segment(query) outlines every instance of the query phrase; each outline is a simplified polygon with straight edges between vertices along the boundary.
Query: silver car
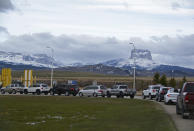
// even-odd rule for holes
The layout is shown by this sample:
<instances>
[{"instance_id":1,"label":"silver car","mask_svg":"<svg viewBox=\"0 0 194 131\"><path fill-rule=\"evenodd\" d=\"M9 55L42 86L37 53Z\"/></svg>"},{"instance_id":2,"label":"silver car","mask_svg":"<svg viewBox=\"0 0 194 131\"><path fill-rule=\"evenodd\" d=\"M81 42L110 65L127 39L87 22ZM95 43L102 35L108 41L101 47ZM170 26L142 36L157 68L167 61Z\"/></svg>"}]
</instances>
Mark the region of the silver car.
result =
<instances>
[{"instance_id":1,"label":"silver car","mask_svg":"<svg viewBox=\"0 0 194 131\"><path fill-rule=\"evenodd\" d=\"M7 92L10 94L16 94L17 92L21 92L20 91L23 87L23 85L17 84L9 84L11 85L1 88L1 93L4 94Z\"/></svg>"},{"instance_id":2,"label":"silver car","mask_svg":"<svg viewBox=\"0 0 194 131\"><path fill-rule=\"evenodd\" d=\"M94 96L95 97L100 96L105 97L107 93L107 88L105 86L101 85L91 85L89 86L88 86L84 88L79 91L79 96Z\"/></svg>"}]
</instances>

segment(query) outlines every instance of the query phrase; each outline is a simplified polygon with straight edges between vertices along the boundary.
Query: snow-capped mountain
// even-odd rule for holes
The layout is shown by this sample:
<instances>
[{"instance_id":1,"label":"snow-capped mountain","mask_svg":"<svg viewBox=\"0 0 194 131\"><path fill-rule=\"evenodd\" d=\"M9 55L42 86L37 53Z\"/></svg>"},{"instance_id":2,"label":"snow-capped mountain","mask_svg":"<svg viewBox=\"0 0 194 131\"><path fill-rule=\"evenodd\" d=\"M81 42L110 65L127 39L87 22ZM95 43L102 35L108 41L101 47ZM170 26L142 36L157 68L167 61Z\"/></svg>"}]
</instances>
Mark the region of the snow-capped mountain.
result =
<instances>
[{"instance_id":1,"label":"snow-capped mountain","mask_svg":"<svg viewBox=\"0 0 194 131\"><path fill-rule=\"evenodd\" d=\"M54 59L50 57L45 54L26 54L18 53L8 52L0 51L0 62L9 63L10 63L14 65L29 65L39 67L50 67L52 60L54 63L54 67L59 67L60 65L60 63L55 61Z\"/></svg>"},{"instance_id":2,"label":"snow-capped mountain","mask_svg":"<svg viewBox=\"0 0 194 131\"><path fill-rule=\"evenodd\" d=\"M134 67L134 60L137 67L138 68L142 69L151 70L156 67L160 65L160 64L155 63L152 59L151 52L147 50L137 49L131 51L131 57L129 59L125 59L123 58L111 60L101 63L102 64L108 66L112 66L121 68L125 68L126 69L130 67Z\"/></svg>"}]
</instances>

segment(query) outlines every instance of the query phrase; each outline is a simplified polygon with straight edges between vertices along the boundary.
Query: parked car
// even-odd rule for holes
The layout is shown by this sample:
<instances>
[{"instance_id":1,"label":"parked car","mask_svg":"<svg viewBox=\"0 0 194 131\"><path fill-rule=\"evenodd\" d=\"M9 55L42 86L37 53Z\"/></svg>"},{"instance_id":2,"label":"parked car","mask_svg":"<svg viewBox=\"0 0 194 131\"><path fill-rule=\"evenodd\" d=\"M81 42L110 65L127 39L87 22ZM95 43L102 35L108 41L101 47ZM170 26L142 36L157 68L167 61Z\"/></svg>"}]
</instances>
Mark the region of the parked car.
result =
<instances>
[{"instance_id":1,"label":"parked car","mask_svg":"<svg viewBox=\"0 0 194 131\"><path fill-rule=\"evenodd\" d=\"M194 113L194 82L188 82L184 83L184 84L181 90L180 91L179 95L177 97L176 112L178 114L182 114L182 118L188 118L189 115Z\"/></svg>"},{"instance_id":2,"label":"parked car","mask_svg":"<svg viewBox=\"0 0 194 131\"><path fill-rule=\"evenodd\" d=\"M5 94L6 92L10 94L12 93L12 91L11 86L5 86L7 87L2 87L1 90L1 94Z\"/></svg>"},{"instance_id":3,"label":"parked car","mask_svg":"<svg viewBox=\"0 0 194 131\"><path fill-rule=\"evenodd\" d=\"M172 88L173 87L160 87L160 88L156 94L156 101L159 101L160 102L164 100L164 96L167 94L168 90Z\"/></svg>"},{"instance_id":4,"label":"parked car","mask_svg":"<svg viewBox=\"0 0 194 131\"><path fill-rule=\"evenodd\" d=\"M167 91L166 95L164 95L164 103L167 104L172 103L176 103L177 102L177 98L178 94L179 94L177 89L172 88Z\"/></svg>"},{"instance_id":5,"label":"parked car","mask_svg":"<svg viewBox=\"0 0 194 131\"><path fill-rule=\"evenodd\" d=\"M51 93L52 95L57 94L59 95L64 94L67 96L69 96L71 93L74 97L75 96L77 95L79 91L79 87L77 85L71 84L59 84L55 85L51 91Z\"/></svg>"},{"instance_id":6,"label":"parked car","mask_svg":"<svg viewBox=\"0 0 194 131\"><path fill-rule=\"evenodd\" d=\"M105 97L107 92L107 88L105 86L101 85L92 85L88 86L79 91L79 96L92 96L96 97L100 96Z\"/></svg>"},{"instance_id":7,"label":"parked car","mask_svg":"<svg viewBox=\"0 0 194 131\"><path fill-rule=\"evenodd\" d=\"M149 97L150 101L152 98L155 98L158 91L161 87L164 87L161 85L149 85L148 88L143 90L142 94L142 98L145 99L147 98L145 97Z\"/></svg>"},{"instance_id":8,"label":"parked car","mask_svg":"<svg viewBox=\"0 0 194 131\"><path fill-rule=\"evenodd\" d=\"M128 88L128 86L127 85L119 84L117 85L113 85L113 87L107 90L107 97L111 97L112 95L117 96L117 98L121 97L122 98L125 96L130 96L130 98L134 98L135 94L136 94L136 90L135 90Z\"/></svg>"},{"instance_id":9,"label":"parked car","mask_svg":"<svg viewBox=\"0 0 194 131\"><path fill-rule=\"evenodd\" d=\"M4 94L7 92L10 94L16 94L16 93L21 91L19 90L23 88L23 85L18 83L16 84L11 84L6 87L5 87L1 89L1 93Z\"/></svg>"},{"instance_id":10,"label":"parked car","mask_svg":"<svg viewBox=\"0 0 194 131\"><path fill-rule=\"evenodd\" d=\"M36 92L37 95L41 95L39 94L44 93L46 96L50 91L50 89L47 84L40 83L42 84L35 84L29 87L25 88L24 89L24 94L26 94L30 93L35 94Z\"/></svg>"}]
</instances>

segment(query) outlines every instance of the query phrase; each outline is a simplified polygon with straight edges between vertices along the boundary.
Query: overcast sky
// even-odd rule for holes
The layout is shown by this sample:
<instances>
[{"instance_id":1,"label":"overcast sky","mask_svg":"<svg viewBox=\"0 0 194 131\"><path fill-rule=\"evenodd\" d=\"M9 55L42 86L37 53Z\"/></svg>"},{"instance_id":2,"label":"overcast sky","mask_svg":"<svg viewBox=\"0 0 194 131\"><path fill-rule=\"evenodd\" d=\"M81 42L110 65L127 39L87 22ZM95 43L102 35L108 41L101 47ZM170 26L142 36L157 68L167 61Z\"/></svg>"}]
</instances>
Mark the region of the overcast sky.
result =
<instances>
[{"instance_id":1,"label":"overcast sky","mask_svg":"<svg viewBox=\"0 0 194 131\"><path fill-rule=\"evenodd\" d=\"M63 63L83 62L84 63L95 63L117 58L129 58L131 48L128 43L130 42L134 42L137 48L148 49L152 52L153 58L156 62L168 64L179 65L194 68L194 0L0 0L0 50L28 53L50 53L46 47L47 46L53 47L55 51L55 58Z\"/></svg>"}]
</instances>

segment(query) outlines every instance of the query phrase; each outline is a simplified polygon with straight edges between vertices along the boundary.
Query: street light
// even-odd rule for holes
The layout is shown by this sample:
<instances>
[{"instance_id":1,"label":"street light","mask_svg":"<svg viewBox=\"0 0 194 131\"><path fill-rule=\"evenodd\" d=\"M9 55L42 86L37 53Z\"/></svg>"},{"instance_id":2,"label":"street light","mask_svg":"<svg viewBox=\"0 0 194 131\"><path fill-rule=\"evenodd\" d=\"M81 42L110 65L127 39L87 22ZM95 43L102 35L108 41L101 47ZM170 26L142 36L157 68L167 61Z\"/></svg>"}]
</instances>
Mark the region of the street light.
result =
<instances>
[{"instance_id":1,"label":"street light","mask_svg":"<svg viewBox=\"0 0 194 131\"><path fill-rule=\"evenodd\" d=\"M133 57L134 63L134 67L133 78L134 76L133 85L133 90L137 89L136 88L136 60L134 55ZM136 49L134 43L130 43L128 44L133 45L134 51L135 53L136 51Z\"/></svg>"},{"instance_id":2,"label":"street light","mask_svg":"<svg viewBox=\"0 0 194 131\"><path fill-rule=\"evenodd\" d=\"M172 72L171 80L172 79L174 79L174 67L172 63L171 67L172 67L171 73Z\"/></svg>"},{"instance_id":3,"label":"street light","mask_svg":"<svg viewBox=\"0 0 194 131\"><path fill-rule=\"evenodd\" d=\"M54 57L53 59L54 55L53 56L54 52L54 49L48 46L45 48L51 49L51 59L52 57L51 66L51 88L53 88L53 63Z\"/></svg>"}]
</instances>

